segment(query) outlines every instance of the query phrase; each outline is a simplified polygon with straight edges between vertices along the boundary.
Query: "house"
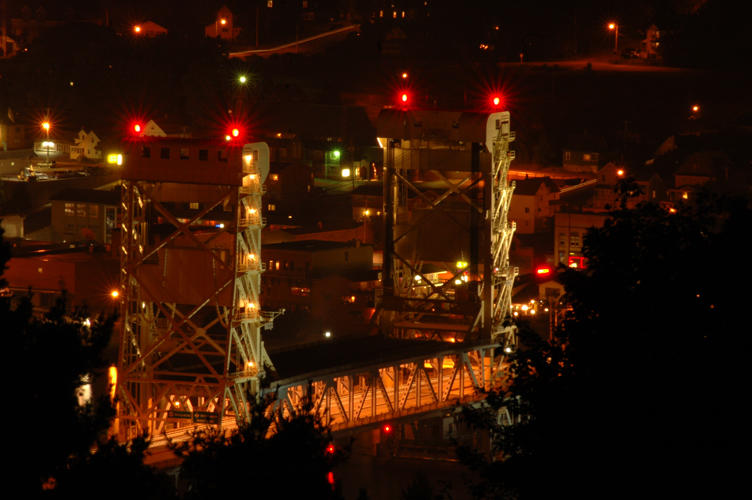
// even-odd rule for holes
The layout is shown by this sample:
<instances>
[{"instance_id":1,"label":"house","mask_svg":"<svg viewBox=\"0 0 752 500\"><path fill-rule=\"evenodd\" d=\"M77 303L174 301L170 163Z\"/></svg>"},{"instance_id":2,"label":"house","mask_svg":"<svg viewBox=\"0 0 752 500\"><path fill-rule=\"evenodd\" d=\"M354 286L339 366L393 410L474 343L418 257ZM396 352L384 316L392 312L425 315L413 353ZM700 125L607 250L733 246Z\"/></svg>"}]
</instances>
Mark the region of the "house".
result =
<instances>
[{"instance_id":1,"label":"house","mask_svg":"<svg viewBox=\"0 0 752 500\"><path fill-rule=\"evenodd\" d=\"M26 125L17 122L16 116L9 107L6 116L0 116L0 145L2 145L2 151L22 149L26 148Z\"/></svg>"},{"instance_id":2,"label":"house","mask_svg":"<svg viewBox=\"0 0 752 500\"><path fill-rule=\"evenodd\" d=\"M648 199L645 191L648 186L650 177L644 171L632 172L628 172L626 167L617 165L612 162L610 162L598 171L594 188L594 194L592 202L590 204L590 209L594 211L607 211L615 209L620 205L621 199L617 191L617 186L620 181L630 175L635 183L641 188L642 194L628 197L627 202L627 208L631 209L636 207L639 203Z\"/></svg>"},{"instance_id":3,"label":"house","mask_svg":"<svg viewBox=\"0 0 752 500\"><path fill-rule=\"evenodd\" d=\"M159 35L163 35L168 33L167 29L151 21L148 21L134 27L134 30L137 35L147 37L153 38Z\"/></svg>"},{"instance_id":4,"label":"house","mask_svg":"<svg viewBox=\"0 0 752 500\"><path fill-rule=\"evenodd\" d=\"M516 181L516 186L513 194L508 217L510 221L516 222L517 226L516 233L529 234L541 229L544 218L552 216L554 211L552 201L558 200L560 190L550 177L536 177Z\"/></svg>"},{"instance_id":5,"label":"house","mask_svg":"<svg viewBox=\"0 0 752 500\"><path fill-rule=\"evenodd\" d=\"M241 28L234 26L234 18L232 13L225 4L217 12L215 20L210 24L205 26L205 36L214 38L218 37L224 39L234 40L239 35Z\"/></svg>"},{"instance_id":6,"label":"house","mask_svg":"<svg viewBox=\"0 0 752 500\"><path fill-rule=\"evenodd\" d=\"M586 134L581 136L572 136L567 140L563 149L563 167L565 171L578 172L597 172L601 155L606 151L607 146L602 137L589 135Z\"/></svg>"},{"instance_id":7,"label":"house","mask_svg":"<svg viewBox=\"0 0 752 500\"><path fill-rule=\"evenodd\" d=\"M89 159L98 160L102 158L102 154L100 146L100 140L96 134L92 131L86 132L83 127L78 133L76 138L74 140L75 144L70 147L70 159L77 160Z\"/></svg>"},{"instance_id":8,"label":"house","mask_svg":"<svg viewBox=\"0 0 752 500\"><path fill-rule=\"evenodd\" d=\"M146 125L142 126L140 132L138 132L139 137L159 137L186 138L192 138L192 134L188 127L163 122L161 126L159 125L152 119L147 122Z\"/></svg>"},{"instance_id":9,"label":"house","mask_svg":"<svg viewBox=\"0 0 752 500\"><path fill-rule=\"evenodd\" d=\"M54 242L72 242L86 240L99 243L108 244L112 242L112 232L117 223L117 211L121 201L120 191L109 191L74 188L68 187L50 197L52 212L52 236Z\"/></svg>"},{"instance_id":10,"label":"house","mask_svg":"<svg viewBox=\"0 0 752 500\"><path fill-rule=\"evenodd\" d=\"M659 28L653 23L647 30L645 39L641 42L640 49L640 57L643 59L656 60L661 58L661 46L660 48L661 39L668 32L657 29Z\"/></svg>"},{"instance_id":11,"label":"house","mask_svg":"<svg viewBox=\"0 0 752 500\"><path fill-rule=\"evenodd\" d=\"M591 227L603 227L605 220L609 217L609 213L580 213L558 212L555 214L554 231L554 257L556 265L563 264L570 267L588 267L582 255L582 249L584 242L584 236Z\"/></svg>"},{"instance_id":12,"label":"house","mask_svg":"<svg viewBox=\"0 0 752 500\"><path fill-rule=\"evenodd\" d=\"M263 200L264 215L269 219L269 223L273 225L286 222L293 223L298 226L305 221L306 212L314 185L313 173L309 166L298 161L287 163L273 160L270 164L270 170L264 182L266 190ZM274 215L283 215L288 221L280 220Z\"/></svg>"}]
</instances>

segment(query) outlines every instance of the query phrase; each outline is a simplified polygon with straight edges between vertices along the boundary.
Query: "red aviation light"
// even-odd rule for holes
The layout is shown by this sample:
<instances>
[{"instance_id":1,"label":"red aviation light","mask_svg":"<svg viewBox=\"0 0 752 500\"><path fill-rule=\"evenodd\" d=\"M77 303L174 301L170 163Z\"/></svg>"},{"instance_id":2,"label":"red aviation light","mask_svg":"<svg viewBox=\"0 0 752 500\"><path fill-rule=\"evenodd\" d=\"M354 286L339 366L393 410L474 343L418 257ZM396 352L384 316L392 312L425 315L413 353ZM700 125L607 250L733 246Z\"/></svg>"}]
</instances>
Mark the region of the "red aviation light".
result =
<instances>
[{"instance_id":1,"label":"red aviation light","mask_svg":"<svg viewBox=\"0 0 752 500\"><path fill-rule=\"evenodd\" d=\"M139 133L142 131L142 128L140 124L136 123L133 127L134 132Z\"/></svg>"},{"instance_id":2,"label":"red aviation light","mask_svg":"<svg viewBox=\"0 0 752 500\"><path fill-rule=\"evenodd\" d=\"M494 106L498 107L501 103L501 101L500 97L496 96L492 98L492 101Z\"/></svg>"},{"instance_id":3,"label":"red aviation light","mask_svg":"<svg viewBox=\"0 0 752 500\"><path fill-rule=\"evenodd\" d=\"M233 129L232 130L232 136L237 138L239 135L239 129L235 128Z\"/></svg>"},{"instance_id":4,"label":"red aviation light","mask_svg":"<svg viewBox=\"0 0 752 500\"><path fill-rule=\"evenodd\" d=\"M402 93L400 99L403 104L407 104L408 100L409 97L407 93Z\"/></svg>"},{"instance_id":5,"label":"red aviation light","mask_svg":"<svg viewBox=\"0 0 752 500\"><path fill-rule=\"evenodd\" d=\"M382 429L385 434L391 434L393 427L390 425L392 424L387 424L383 425Z\"/></svg>"},{"instance_id":6,"label":"red aviation light","mask_svg":"<svg viewBox=\"0 0 752 500\"><path fill-rule=\"evenodd\" d=\"M334 445L330 444L326 449L326 451L327 453L332 454L334 453L335 449Z\"/></svg>"}]
</instances>

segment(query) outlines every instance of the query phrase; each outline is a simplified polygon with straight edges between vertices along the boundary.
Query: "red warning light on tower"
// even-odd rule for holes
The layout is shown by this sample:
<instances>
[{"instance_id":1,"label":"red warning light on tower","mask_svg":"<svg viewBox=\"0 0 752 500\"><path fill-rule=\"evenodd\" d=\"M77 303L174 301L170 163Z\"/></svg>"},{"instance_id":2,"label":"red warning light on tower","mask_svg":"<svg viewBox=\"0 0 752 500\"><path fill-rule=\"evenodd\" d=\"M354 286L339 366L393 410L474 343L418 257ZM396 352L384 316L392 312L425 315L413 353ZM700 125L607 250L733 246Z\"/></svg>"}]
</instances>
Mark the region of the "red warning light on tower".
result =
<instances>
[{"instance_id":1,"label":"red warning light on tower","mask_svg":"<svg viewBox=\"0 0 752 500\"><path fill-rule=\"evenodd\" d=\"M407 93L402 93L400 97L401 102L404 104L405 104L408 102L408 98L409 98Z\"/></svg>"},{"instance_id":2,"label":"red warning light on tower","mask_svg":"<svg viewBox=\"0 0 752 500\"><path fill-rule=\"evenodd\" d=\"M391 434L393 428L391 424L384 424L382 427L384 434Z\"/></svg>"},{"instance_id":3,"label":"red warning light on tower","mask_svg":"<svg viewBox=\"0 0 752 500\"><path fill-rule=\"evenodd\" d=\"M239 136L239 129L235 128L233 128L232 131L232 136L236 138Z\"/></svg>"},{"instance_id":4,"label":"red warning light on tower","mask_svg":"<svg viewBox=\"0 0 752 500\"><path fill-rule=\"evenodd\" d=\"M141 124L137 123L133 125L133 131L136 133L140 133L142 130Z\"/></svg>"},{"instance_id":5,"label":"red warning light on tower","mask_svg":"<svg viewBox=\"0 0 752 500\"><path fill-rule=\"evenodd\" d=\"M492 101L494 106L498 107L501 103L501 101L500 97L496 96L492 98Z\"/></svg>"}]
</instances>

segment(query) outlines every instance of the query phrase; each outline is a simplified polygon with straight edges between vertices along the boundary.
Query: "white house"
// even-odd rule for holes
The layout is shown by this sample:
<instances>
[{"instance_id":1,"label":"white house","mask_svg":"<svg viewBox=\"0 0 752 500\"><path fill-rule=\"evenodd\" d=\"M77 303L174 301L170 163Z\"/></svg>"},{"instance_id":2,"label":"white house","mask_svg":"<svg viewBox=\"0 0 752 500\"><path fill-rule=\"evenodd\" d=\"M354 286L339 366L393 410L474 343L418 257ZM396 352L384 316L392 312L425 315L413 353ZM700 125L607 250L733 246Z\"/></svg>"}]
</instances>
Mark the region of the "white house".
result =
<instances>
[{"instance_id":1,"label":"white house","mask_svg":"<svg viewBox=\"0 0 752 500\"><path fill-rule=\"evenodd\" d=\"M87 132L82 128L78 133L78 137L74 139L75 145L70 148L70 158L74 160L85 159L101 159L102 157L101 151L98 147L100 140L93 131Z\"/></svg>"}]
</instances>

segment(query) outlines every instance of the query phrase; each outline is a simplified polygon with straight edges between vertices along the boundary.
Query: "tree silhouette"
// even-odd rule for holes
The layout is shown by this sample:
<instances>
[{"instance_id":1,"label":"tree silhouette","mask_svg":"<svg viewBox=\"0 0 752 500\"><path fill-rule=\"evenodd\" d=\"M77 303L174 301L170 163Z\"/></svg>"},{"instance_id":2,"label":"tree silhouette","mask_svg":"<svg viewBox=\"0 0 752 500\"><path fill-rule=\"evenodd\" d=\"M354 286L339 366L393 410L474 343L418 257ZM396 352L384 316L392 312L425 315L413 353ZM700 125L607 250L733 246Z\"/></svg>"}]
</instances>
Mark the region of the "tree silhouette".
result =
<instances>
[{"instance_id":1,"label":"tree silhouette","mask_svg":"<svg viewBox=\"0 0 752 500\"><path fill-rule=\"evenodd\" d=\"M733 496L743 475L741 463L742 410L749 339L746 312L749 294L739 291L738 283L746 283L752 276L745 257L752 233L752 208L749 197L720 197L701 193L696 204L680 207L674 215L650 204L631 211L619 210L603 228L589 230L583 252L589 263L588 271L565 270L563 274L567 302L571 309L552 342L544 341L522 325L520 332L521 347L514 355L514 382L507 391L490 394L484 410L463 412L470 426L490 431L496 460L490 461L473 449L460 448L460 459L482 477L473 491L475 498L600 498L617 496ZM511 423L497 417L501 408L511 416Z\"/></svg>"},{"instance_id":2,"label":"tree silhouette","mask_svg":"<svg viewBox=\"0 0 752 500\"><path fill-rule=\"evenodd\" d=\"M318 417L311 414L311 404L305 404L296 414L284 416L280 411L267 411L272 399L251 403L251 420L230 433L213 428L193 431L189 440L181 443L171 442L169 447L182 459L181 478L187 479L188 489L185 499L239 498L250 494L262 498L288 498L339 499L341 495L333 470L347 455L348 451L331 445L331 436ZM255 481L248 481L249 474L253 474Z\"/></svg>"}]
</instances>

